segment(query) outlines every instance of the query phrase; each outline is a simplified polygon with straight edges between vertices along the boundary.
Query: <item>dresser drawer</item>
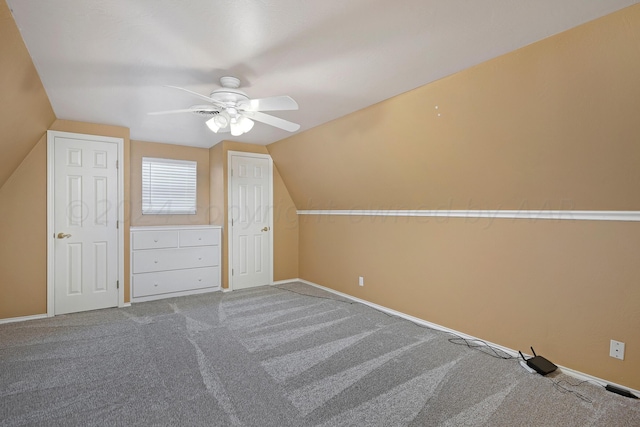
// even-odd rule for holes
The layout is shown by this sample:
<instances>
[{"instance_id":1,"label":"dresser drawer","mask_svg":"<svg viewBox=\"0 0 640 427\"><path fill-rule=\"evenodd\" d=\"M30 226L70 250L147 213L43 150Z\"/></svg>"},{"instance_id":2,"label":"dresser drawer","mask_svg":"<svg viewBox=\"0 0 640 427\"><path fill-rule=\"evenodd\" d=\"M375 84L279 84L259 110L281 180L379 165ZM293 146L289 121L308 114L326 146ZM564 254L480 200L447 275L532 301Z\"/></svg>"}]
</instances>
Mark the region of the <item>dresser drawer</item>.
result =
<instances>
[{"instance_id":1,"label":"dresser drawer","mask_svg":"<svg viewBox=\"0 0 640 427\"><path fill-rule=\"evenodd\" d=\"M220 276L219 267L206 267L187 270L179 270L160 272L138 274L133 276L133 297L138 298L147 296L200 289L220 286L219 279Z\"/></svg>"},{"instance_id":2,"label":"dresser drawer","mask_svg":"<svg viewBox=\"0 0 640 427\"><path fill-rule=\"evenodd\" d=\"M187 247L211 245L218 245L220 241L220 229L203 229L199 230L179 230L179 243L181 247Z\"/></svg>"},{"instance_id":3,"label":"dresser drawer","mask_svg":"<svg viewBox=\"0 0 640 427\"><path fill-rule=\"evenodd\" d=\"M132 274L141 273L170 270L218 266L219 260L219 246L207 246L205 247L198 247L175 249L169 249L138 251L133 253L132 268Z\"/></svg>"},{"instance_id":4,"label":"dresser drawer","mask_svg":"<svg viewBox=\"0 0 640 427\"><path fill-rule=\"evenodd\" d=\"M171 248L178 247L178 231L145 231L143 232L136 232L132 233L132 241L131 245L133 250L146 249L150 249Z\"/></svg>"}]
</instances>

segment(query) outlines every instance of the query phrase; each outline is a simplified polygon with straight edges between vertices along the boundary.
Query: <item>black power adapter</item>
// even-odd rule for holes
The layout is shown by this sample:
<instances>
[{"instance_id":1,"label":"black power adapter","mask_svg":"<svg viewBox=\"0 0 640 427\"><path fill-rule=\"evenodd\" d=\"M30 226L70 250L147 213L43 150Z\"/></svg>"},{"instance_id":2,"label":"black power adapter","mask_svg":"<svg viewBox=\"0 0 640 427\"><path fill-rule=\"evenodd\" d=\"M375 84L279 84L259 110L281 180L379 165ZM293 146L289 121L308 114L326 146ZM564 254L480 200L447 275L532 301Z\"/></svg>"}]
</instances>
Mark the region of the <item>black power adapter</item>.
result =
<instances>
[{"instance_id":1,"label":"black power adapter","mask_svg":"<svg viewBox=\"0 0 640 427\"><path fill-rule=\"evenodd\" d=\"M639 398L626 389L620 388L610 384L607 384L605 388L606 390L620 395L626 397L635 399Z\"/></svg>"}]
</instances>

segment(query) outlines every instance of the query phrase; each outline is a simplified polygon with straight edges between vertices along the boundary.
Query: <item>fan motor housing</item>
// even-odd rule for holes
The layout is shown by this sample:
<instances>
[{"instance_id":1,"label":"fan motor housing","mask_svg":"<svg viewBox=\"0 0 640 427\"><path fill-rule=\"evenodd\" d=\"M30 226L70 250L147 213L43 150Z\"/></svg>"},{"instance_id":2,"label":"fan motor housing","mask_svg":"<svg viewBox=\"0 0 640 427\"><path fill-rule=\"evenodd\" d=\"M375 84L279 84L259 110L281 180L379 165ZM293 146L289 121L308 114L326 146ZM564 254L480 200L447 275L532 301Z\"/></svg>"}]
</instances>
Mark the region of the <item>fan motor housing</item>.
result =
<instances>
[{"instance_id":1,"label":"fan motor housing","mask_svg":"<svg viewBox=\"0 0 640 427\"><path fill-rule=\"evenodd\" d=\"M218 101L236 105L239 102L249 100L248 95L242 91L238 89L240 85L240 81L237 77L225 76L220 78L221 89L214 90L210 93L210 97Z\"/></svg>"},{"instance_id":2,"label":"fan motor housing","mask_svg":"<svg viewBox=\"0 0 640 427\"><path fill-rule=\"evenodd\" d=\"M210 97L218 101L222 102L235 104L242 101L246 101L250 99L247 94L239 90L234 89L230 88L225 88L221 89L215 90L210 93Z\"/></svg>"}]
</instances>

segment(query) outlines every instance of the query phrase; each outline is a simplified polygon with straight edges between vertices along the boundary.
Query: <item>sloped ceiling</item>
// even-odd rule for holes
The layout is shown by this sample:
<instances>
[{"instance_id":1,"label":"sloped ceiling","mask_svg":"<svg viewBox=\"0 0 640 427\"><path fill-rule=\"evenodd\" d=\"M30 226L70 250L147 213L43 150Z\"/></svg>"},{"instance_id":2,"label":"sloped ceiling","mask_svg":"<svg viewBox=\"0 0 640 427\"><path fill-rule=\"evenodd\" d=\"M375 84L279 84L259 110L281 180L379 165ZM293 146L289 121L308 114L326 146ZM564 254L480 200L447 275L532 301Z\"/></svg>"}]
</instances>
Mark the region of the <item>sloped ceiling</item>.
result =
<instances>
[{"instance_id":1,"label":"sloped ceiling","mask_svg":"<svg viewBox=\"0 0 640 427\"><path fill-rule=\"evenodd\" d=\"M301 124L301 132L484 61L630 5L639 0L541 0L531 1L491 0L406 0L399 2L377 0L323 1L275 0L134 0L74 0L56 1L34 0L8 0L58 118L130 127L132 139L209 147L224 139L267 145L291 134L259 123L250 133L234 138L227 134L213 134L204 125L204 118L194 115L148 116L147 112L188 107L201 102L187 94L162 87L174 84L205 94L217 88L218 78L227 74L239 77L247 94L255 98L287 94L297 100L301 110L273 114Z\"/></svg>"},{"instance_id":2,"label":"sloped ceiling","mask_svg":"<svg viewBox=\"0 0 640 427\"><path fill-rule=\"evenodd\" d=\"M267 146L298 210L357 210L417 209L424 210L603 210L636 211L640 209L640 145L638 141L640 130L640 5L635 5L538 42L297 135Z\"/></svg>"},{"instance_id":3,"label":"sloped ceiling","mask_svg":"<svg viewBox=\"0 0 640 427\"><path fill-rule=\"evenodd\" d=\"M55 119L53 110L31 59L9 10L5 2L0 2L0 87L0 92L2 96L0 100L0 189Z\"/></svg>"}]
</instances>

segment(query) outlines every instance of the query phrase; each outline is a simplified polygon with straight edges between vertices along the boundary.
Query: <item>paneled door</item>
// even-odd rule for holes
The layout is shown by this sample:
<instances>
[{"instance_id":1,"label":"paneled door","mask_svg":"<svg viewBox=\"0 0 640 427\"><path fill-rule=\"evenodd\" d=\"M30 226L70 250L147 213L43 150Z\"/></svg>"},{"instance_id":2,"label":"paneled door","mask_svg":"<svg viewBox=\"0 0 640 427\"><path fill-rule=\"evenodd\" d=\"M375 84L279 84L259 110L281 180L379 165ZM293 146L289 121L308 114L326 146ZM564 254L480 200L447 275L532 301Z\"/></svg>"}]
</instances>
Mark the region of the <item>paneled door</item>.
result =
<instances>
[{"instance_id":1,"label":"paneled door","mask_svg":"<svg viewBox=\"0 0 640 427\"><path fill-rule=\"evenodd\" d=\"M267 155L239 154L230 153L230 184L229 213L231 230L230 251L230 272L229 281L233 290L271 284L272 280L272 169L271 158Z\"/></svg>"},{"instance_id":2,"label":"paneled door","mask_svg":"<svg viewBox=\"0 0 640 427\"><path fill-rule=\"evenodd\" d=\"M49 220L53 251L53 273L54 315L118 306L118 237L118 143L87 139L67 133L67 137L55 136L50 143L53 156L53 169L50 173L50 200L53 204L49 211L54 216Z\"/></svg>"}]
</instances>

